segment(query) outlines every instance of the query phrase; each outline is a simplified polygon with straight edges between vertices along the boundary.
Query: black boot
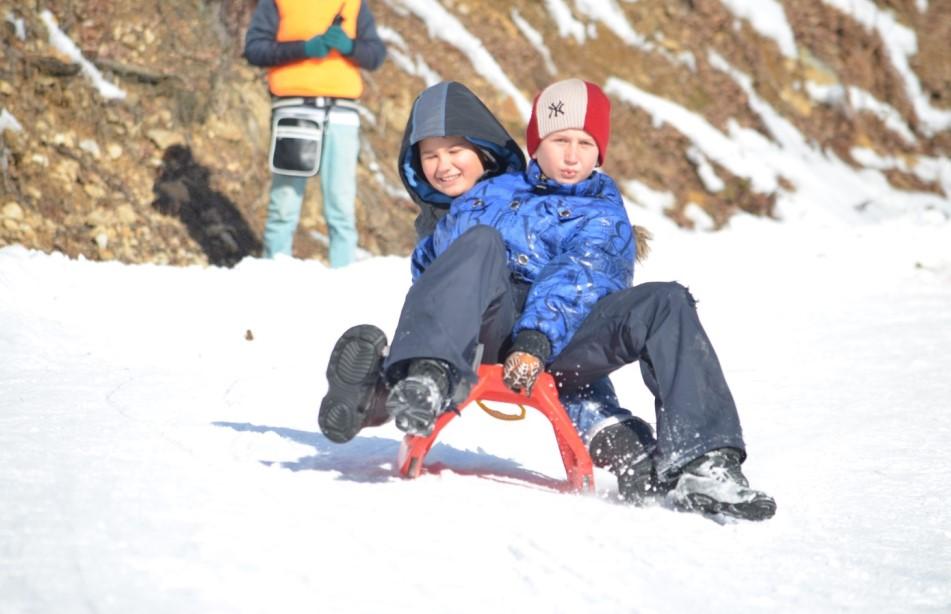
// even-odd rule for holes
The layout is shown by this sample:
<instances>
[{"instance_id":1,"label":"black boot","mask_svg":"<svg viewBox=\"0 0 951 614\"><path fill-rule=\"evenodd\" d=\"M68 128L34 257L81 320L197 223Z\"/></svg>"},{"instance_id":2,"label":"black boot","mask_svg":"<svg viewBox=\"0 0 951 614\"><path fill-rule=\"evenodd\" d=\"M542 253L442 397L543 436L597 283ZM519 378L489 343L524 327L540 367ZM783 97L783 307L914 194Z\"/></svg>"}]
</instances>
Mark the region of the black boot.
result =
<instances>
[{"instance_id":1,"label":"black boot","mask_svg":"<svg viewBox=\"0 0 951 614\"><path fill-rule=\"evenodd\" d=\"M709 452L689 463L684 467L676 482L676 486L670 493L675 505L686 510L712 514L719 514L747 520L765 520L772 517L776 510L776 503L774 499L763 492L751 489L747 479L740 469L742 453L735 448L721 448Z\"/></svg>"},{"instance_id":2,"label":"black boot","mask_svg":"<svg viewBox=\"0 0 951 614\"><path fill-rule=\"evenodd\" d=\"M451 392L450 367L441 361L427 358L410 361L406 376L394 384L386 401L386 410L394 418L397 428L409 434L426 436L431 433L437 416L449 406Z\"/></svg>"},{"instance_id":3,"label":"black boot","mask_svg":"<svg viewBox=\"0 0 951 614\"><path fill-rule=\"evenodd\" d=\"M656 444L650 425L639 418L633 417L604 428L595 434L589 445L592 460L597 467L609 469L618 479L618 495L623 500L640 506L661 494L656 477L652 454Z\"/></svg>"},{"instance_id":4,"label":"black boot","mask_svg":"<svg viewBox=\"0 0 951 614\"><path fill-rule=\"evenodd\" d=\"M345 443L354 438L364 426L376 426L385 422L389 417L385 409L387 389L382 367L387 341L385 333L374 325L358 325L347 330L336 343L331 354L327 369L328 391L320 405L318 421L321 432L330 440L336 443Z\"/></svg>"}]
</instances>

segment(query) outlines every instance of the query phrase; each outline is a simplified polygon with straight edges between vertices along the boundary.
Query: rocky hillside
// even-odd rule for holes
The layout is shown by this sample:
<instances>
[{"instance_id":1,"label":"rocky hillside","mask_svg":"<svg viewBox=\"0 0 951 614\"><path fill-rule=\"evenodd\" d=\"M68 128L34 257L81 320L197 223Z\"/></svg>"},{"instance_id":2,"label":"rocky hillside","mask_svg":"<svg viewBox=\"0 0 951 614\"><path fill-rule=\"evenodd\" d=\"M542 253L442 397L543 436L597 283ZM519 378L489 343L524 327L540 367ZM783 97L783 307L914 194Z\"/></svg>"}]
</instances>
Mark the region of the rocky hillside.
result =
<instances>
[{"instance_id":1,"label":"rocky hillside","mask_svg":"<svg viewBox=\"0 0 951 614\"><path fill-rule=\"evenodd\" d=\"M951 108L951 2L941 0L858 0L851 14L834 0L500 0L369 0L392 54L382 69L367 75L358 198L361 246L376 254L405 254L412 245L414 206L403 196L394 160L411 101L433 79L452 78L470 85L520 139L524 129L525 105L538 88L559 77L578 76L603 84L623 83L608 90L616 98L612 147L605 170L616 177L670 195L665 213L682 225L692 226L700 209L719 227L737 210L772 216L778 191L796 191L796 183L783 176L768 190L727 164L697 152L689 134L653 116L643 105L625 104L625 84L702 118L722 134L745 127L770 136L761 108L770 108L796 128L811 146L856 167L873 161L895 189L949 196L940 173L915 172L917 159L945 164L951 153L951 132L944 121ZM0 0L0 246L13 243L90 259L179 264L206 263L229 265L258 252L267 204L269 103L262 72L242 59L243 36L256 0ZM319 235L325 232L316 185L311 185L296 242L296 256L325 258ZM788 27L777 32L767 14L778 9ZM79 54L63 52L60 38L73 42ZM124 96L109 96L102 83L116 87ZM755 5L759 14L743 15L743 7Z\"/></svg>"}]
</instances>

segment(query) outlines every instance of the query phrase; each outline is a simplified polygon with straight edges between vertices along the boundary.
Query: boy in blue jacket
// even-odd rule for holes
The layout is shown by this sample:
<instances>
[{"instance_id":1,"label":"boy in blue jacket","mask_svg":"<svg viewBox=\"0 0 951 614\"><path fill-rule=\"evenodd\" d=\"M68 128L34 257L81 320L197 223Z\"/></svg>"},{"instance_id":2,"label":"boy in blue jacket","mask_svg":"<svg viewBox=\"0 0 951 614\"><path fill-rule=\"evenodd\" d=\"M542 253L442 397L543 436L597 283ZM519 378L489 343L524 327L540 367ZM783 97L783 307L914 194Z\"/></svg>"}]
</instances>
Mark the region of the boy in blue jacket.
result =
<instances>
[{"instance_id":1,"label":"boy in blue jacket","mask_svg":"<svg viewBox=\"0 0 951 614\"><path fill-rule=\"evenodd\" d=\"M502 362L505 383L515 391L530 391L541 371L548 370L563 391L579 390L623 366L639 360L644 381L655 396L657 443L653 448L632 449L635 499L647 499L661 492L681 508L754 520L769 519L776 511L774 499L752 488L739 468L746 455L737 409L711 344L700 323L691 294L675 282L632 285L635 250L632 229L614 180L595 170L605 159L610 131L610 101L596 85L573 78L546 87L535 99L526 138L532 160L526 171L503 174L479 184L454 200L432 234L418 244L412 258L414 275L384 367L391 383L385 409L403 432L429 434L438 415L465 398L476 377L472 365L481 344L485 363ZM633 437L627 445L642 443Z\"/></svg>"},{"instance_id":2,"label":"boy in blue jacket","mask_svg":"<svg viewBox=\"0 0 951 614\"><path fill-rule=\"evenodd\" d=\"M421 209L416 221L417 240L422 241L433 233L437 224L448 212L452 201L468 192L478 183L505 173L522 174L527 166L520 147L477 96L459 82L443 82L425 89L414 102L406 127L398 159L398 170L406 191ZM330 441L341 444L350 441L365 427L379 426L392 418L384 406L389 390L381 368L387 341L385 333L376 326L362 323L347 330L335 344L327 367L328 389L321 403L318 420L321 431ZM628 470L639 459L631 455L653 447L653 434L650 425L619 406L609 379L605 376L577 390L560 390L559 397L599 466L610 469L618 478L618 495L625 500L636 499L642 489L636 484L644 477ZM414 272L420 275L425 265L414 262Z\"/></svg>"}]
</instances>

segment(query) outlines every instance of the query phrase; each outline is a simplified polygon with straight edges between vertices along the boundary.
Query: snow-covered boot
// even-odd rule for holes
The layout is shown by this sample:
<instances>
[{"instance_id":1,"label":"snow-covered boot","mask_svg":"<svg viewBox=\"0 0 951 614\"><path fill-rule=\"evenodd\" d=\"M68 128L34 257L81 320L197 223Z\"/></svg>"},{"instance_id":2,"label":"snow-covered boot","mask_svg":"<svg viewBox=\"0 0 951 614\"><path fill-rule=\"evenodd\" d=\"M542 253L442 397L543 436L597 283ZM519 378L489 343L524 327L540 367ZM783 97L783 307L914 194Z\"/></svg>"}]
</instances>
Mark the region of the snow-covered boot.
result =
<instances>
[{"instance_id":1,"label":"snow-covered boot","mask_svg":"<svg viewBox=\"0 0 951 614\"><path fill-rule=\"evenodd\" d=\"M618 495L622 500L638 505L642 505L661 493L657 482L652 454L656 444L651 426L636 416L632 417L603 428L595 434L589 445L592 461L597 467L609 469L618 479Z\"/></svg>"},{"instance_id":2,"label":"snow-covered boot","mask_svg":"<svg viewBox=\"0 0 951 614\"><path fill-rule=\"evenodd\" d=\"M336 443L345 443L354 438L364 426L377 426L389 419L385 407L387 388L382 368L387 342L385 333L374 325L358 325L347 330L334 346L327 367L328 391L320 405L318 421L321 432L330 440Z\"/></svg>"},{"instance_id":3,"label":"snow-covered boot","mask_svg":"<svg viewBox=\"0 0 951 614\"><path fill-rule=\"evenodd\" d=\"M431 433L437 416L448 406L450 398L450 367L441 361L434 359L416 359L409 364L406 377L394 384L386 401L386 410L393 416L397 428L409 434L426 436Z\"/></svg>"},{"instance_id":4,"label":"snow-covered boot","mask_svg":"<svg viewBox=\"0 0 951 614\"><path fill-rule=\"evenodd\" d=\"M732 448L721 448L709 452L687 464L682 470L670 495L675 505L688 510L712 514L721 514L747 520L764 520L772 517L776 510L776 501L763 492L749 488L749 482L740 469L742 455L739 450Z\"/></svg>"}]
</instances>

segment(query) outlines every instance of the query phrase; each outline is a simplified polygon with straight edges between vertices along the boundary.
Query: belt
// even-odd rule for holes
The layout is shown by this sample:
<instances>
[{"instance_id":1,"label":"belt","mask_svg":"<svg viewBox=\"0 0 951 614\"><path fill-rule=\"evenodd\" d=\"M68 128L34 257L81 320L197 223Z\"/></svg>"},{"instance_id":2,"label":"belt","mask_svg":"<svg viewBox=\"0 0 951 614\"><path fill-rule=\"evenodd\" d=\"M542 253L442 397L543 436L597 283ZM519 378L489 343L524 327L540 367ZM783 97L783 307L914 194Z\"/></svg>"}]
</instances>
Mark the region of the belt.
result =
<instances>
[{"instance_id":1,"label":"belt","mask_svg":"<svg viewBox=\"0 0 951 614\"><path fill-rule=\"evenodd\" d=\"M322 96L318 97L286 97L272 98L271 108L275 109L290 106L307 106L317 108L328 108L335 107L359 111L360 108L357 102L351 99L343 98L325 97Z\"/></svg>"}]
</instances>

